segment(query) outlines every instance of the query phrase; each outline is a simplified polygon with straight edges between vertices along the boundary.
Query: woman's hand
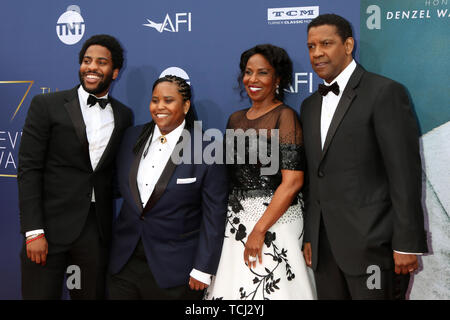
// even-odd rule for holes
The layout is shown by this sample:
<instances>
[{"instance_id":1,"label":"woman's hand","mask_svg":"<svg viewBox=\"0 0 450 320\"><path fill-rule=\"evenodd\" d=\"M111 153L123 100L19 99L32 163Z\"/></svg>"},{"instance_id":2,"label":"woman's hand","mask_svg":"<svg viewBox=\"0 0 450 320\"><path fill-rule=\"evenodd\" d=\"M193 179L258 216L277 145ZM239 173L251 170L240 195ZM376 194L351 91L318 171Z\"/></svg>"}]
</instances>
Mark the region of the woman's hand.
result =
<instances>
[{"instance_id":1,"label":"woman's hand","mask_svg":"<svg viewBox=\"0 0 450 320\"><path fill-rule=\"evenodd\" d=\"M262 250L264 243L265 235L265 231L259 230L256 225L248 237L245 245L244 256L244 260L247 265L251 268L256 268L256 263L259 259L259 263L262 264Z\"/></svg>"}]
</instances>

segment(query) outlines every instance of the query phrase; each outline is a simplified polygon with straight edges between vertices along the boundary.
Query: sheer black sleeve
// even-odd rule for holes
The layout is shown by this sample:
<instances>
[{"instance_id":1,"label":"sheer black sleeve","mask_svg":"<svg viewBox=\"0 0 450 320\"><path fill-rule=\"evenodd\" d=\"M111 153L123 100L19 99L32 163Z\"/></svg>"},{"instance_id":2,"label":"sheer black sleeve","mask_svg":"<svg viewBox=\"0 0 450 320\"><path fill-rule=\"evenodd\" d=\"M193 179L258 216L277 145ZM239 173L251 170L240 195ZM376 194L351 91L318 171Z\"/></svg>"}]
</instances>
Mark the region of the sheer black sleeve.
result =
<instances>
[{"instance_id":1,"label":"sheer black sleeve","mask_svg":"<svg viewBox=\"0 0 450 320\"><path fill-rule=\"evenodd\" d=\"M298 116L292 108L284 108L280 113L278 125L279 132L280 152L280 169L305 171L305 163L302 132Z\"/></svg>"}]
</instances>

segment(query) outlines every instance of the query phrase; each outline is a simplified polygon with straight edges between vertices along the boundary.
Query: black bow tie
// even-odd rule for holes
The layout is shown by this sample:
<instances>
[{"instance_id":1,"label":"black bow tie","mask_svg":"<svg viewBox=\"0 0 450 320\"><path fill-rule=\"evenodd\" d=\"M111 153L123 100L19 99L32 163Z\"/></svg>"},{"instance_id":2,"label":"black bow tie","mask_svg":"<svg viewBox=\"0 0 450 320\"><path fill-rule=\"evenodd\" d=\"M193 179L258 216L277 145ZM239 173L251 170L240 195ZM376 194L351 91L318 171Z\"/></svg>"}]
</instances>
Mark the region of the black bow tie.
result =
<instances>
[{"instance_id":1,"label":"black bow tie","mask_svg":"<svg viewBox=\"0 0 450 320\"><path fill-rule=\"evenodd\" d=\"M87 102L88 107L89 106L94 106L97 102L103 110L109 102L109 99L107 98L101 98L101 99L96 97L92 95L89 95Z\"/></svg>"},{"instance_id":2,"label":"black bow tie","mask_svg":"<svg viewBox=\"0 0 450 320\"><path fill-rule=\"evenodd\" d=\"M337 96L340 92L339 86L337 82L334 82L332 85L328 86L323 84L319 84L318 90L321 95L324 96L325 96L331 91Z\"/></svg>"}]
</instances>

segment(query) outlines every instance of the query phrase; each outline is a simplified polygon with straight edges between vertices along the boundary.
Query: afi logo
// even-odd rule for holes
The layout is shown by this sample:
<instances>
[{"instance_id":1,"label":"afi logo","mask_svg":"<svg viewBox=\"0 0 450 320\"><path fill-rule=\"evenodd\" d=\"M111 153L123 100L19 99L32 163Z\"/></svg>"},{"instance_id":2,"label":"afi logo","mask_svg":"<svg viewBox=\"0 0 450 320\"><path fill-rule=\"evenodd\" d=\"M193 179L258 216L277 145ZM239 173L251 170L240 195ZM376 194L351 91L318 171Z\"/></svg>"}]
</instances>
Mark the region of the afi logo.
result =
<instances>
[{"instance_id":1,"label":"afi logo","mask_svg":"<svg viewBox=\"0 0 450 320\"><path fill-rule=\"evenodd\" d=\"M296 73L298 72L294 73L293 82L290 86L289 89L285 89L285 92L290 93L296 94L300 92L300 90L301 92L300 85L304 85L308 88L304 91L311 93L313 92L313 73L302 72L298 73Z\"/></svg>"},{"instance_id":2,"label":"afi logo","mask_svg":"<svg viewBox=\"0 0 450 320\"><path fill-rule=\"evenodd\" d=\"M176 13L174 22L170 17L168 13L162 23L158 23L151 20L147 19L148 23L142 25L156 29L158 32L162 33L163 31L174 32L179 32L180 25L187 25L187 31L191 33L191 12L186 13Z\"/></svg>"}]
</instances>

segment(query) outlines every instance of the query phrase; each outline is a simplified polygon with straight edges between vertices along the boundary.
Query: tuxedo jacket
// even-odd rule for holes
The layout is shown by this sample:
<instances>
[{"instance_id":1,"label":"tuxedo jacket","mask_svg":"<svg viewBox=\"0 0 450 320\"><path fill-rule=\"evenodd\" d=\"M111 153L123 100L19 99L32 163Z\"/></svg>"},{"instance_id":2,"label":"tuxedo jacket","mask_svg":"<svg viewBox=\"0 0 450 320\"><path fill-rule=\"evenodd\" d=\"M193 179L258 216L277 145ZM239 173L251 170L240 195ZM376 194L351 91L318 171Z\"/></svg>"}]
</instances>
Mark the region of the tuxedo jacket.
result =
<instances>
[{"instance_id":1,"label":"tuxedo jacket","mask_svg":"<svg viewBox=\"0 0 450 320\"><path fill-rule=\"evenodd\" d=\"M366 274L369 265L376 265L382 268L393 268L393 250L410 253L425 253L427 249L421 201L421 161L419 150L417 121L412 111L407 93L403 86L391 80L364 70L362 66L358 65L343 92L329 128L323 149L321 145L321 111L322 97L318 92L314 93L301 104L301 120L307 164L307 192L304 242L311 242L313 270L317 267L318 246L320 219L324 223L334 257L342 270L351 275Z\"/></svg>"},{"instance_id":2,"label":"tuxedo jacket","mask_svg":"<svg viewBox=\"0 0 450 320\"><path fill-rule=\"evenodd\" d=\"M144 148L144 144L137 154L133 153L133 148L144 126L138 126L127 130L120 148L117 161L118 169L118 183L123 202L119 215L114 224L110 266L110 274L117 274L131 257L140 238L143 243L148 264L159 287L168 288L188 284L189 275L193 268L209 274L215 274L219 263L225 228L228 191L228 181L226 167L222 164L194 164L194 157L196 150L193 143L184 145L190 152L190 163L175 164L169 159L145 207L142 204L137 185L137 173ZM203 142L200 151L207 145ZM193 138L193 128L190 132ZM187 139L180 142L187 143ZM201 129L197 134L202 134Z\"/></svg>"},{"instance_id":3,"label":"tuxedo jacket","mask_svg":"<svg viewBox=\"0 0 450 320\"><path fill-rule=\"evenodd\" d=\"M102 240L106 243L110 242L113 211L112 186L115 155L125 129L131 125L133 120L131 110L110 96L114 119L114 129L106 148L94 171L91 165L86 129L79 103L77 87L69 90L37 95L32 99L23 129L19 153L18 180L21 233L43 228L49 244L49 253L56 247L69 245L78 238L83 228L91 205L92 192L94 188L97 219Z\"/></svg>"}]
</instances>

